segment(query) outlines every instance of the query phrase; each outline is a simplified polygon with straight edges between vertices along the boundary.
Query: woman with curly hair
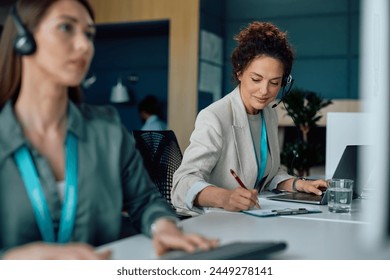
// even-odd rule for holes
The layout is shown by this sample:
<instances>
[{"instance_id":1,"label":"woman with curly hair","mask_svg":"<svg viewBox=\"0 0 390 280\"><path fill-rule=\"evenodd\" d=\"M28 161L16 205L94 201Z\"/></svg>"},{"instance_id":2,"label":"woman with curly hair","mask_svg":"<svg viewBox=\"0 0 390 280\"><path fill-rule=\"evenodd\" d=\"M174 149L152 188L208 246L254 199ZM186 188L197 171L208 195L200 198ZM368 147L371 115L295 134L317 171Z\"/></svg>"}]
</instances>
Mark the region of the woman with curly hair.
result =
<instances>
[{"instance_id":1,"label":"woman with curly hair","mask_svg":"<svg viewBox=\"0 0 390 280\"><path fill-rule=\"evenodd\" d=\"M280 168L280 155L277 130L278 126L276 112L270 105L276 98L280 89L283 89L291 83L291 72L293 60L293 50L288 42L286 33L281 31L271 23L259 22L252 22L235 37L238 43L232 54L233 77L237 84L236 88L220 100L212 104L200 112L197 117L194 130L190 139L190 144L186 151L181 165L174 175L174 185L172 191L172 200L175 208L198 212L199 207L217 207L232 211L246 210L258 206L258 193L264 189L277 189L293 192L297 191L322 195L319 187L327 185L324 180L304 181L289 175ZM231 175L231 169L235 171L245 187L239 186L235 177Z\"/></svg>"}]
</instances>

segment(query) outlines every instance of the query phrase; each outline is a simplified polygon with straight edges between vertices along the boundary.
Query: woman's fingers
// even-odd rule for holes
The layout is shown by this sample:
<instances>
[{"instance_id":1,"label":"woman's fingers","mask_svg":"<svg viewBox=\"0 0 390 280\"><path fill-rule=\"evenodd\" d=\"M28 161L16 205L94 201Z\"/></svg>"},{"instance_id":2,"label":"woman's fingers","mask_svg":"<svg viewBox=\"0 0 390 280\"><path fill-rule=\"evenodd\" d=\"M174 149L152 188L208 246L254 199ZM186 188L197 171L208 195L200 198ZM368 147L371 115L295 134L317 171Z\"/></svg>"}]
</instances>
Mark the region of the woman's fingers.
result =
<instances>
[{"instance_id":1,"label":"woman's fingers","mask_svg":"<svg viewBox=\"0 0 390 280\"><path fill-rule=\"evenodd\" d=\"M187 252L192 253L199 249L204 250L209 250L216 247L218 245L218 241L215 239L208 239L200 235L194 233L186 234L181 233L177 235L175 234L164 234L158 235L153 238L153 242L157 255L161 255L171 250L182 250Z\"/></svg>"}]
</instances>

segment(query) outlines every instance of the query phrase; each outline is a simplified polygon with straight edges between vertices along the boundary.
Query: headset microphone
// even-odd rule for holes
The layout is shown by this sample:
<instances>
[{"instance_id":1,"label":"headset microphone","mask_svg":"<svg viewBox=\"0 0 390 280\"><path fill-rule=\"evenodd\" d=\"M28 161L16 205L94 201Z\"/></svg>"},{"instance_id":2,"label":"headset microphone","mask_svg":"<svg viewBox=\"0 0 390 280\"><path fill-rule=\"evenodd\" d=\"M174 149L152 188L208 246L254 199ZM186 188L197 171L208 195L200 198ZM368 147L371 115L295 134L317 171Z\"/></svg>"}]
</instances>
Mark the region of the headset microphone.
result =
<instances>
[{"instance_id":1,"label":"headset microphone","mask_svg":"<svg viewBox=\"0 0 390 280\"><path fill-rule=\"evenodd\" d=\"M12 6L11 11L11 16L13 20L17 30L17 35L14 42L14 49L17 54L22 55L30 55L34 53L36 49L36 43L30 31L24 26L22 21L20 17L17 12L16 5L16 4Z\"/></svg>"},{"instance_id":2,"label":"headset microphone","mask_svg":"<svg viewBox=\"0 0 390 280\"><path fill-rule=\"evenodd\" d=\"M278 106L283 100L284 96L277 102L277 103L272 105L272 108L274 108Z\"/></svg>"},{"instance_id":3,"label":"headset microphone","mask_svg":"<svg viewBox=\"0 0 390 280\"><path fill-rule=\"evenodd\" d=\"M287 75L289 76L287 78L283 78L282 84L283 88L282 93L282 97L276 104L272 105L272 108L274 108L278 106L282 101L284 101L285 96L286 96L290 93L292 86L294 82L294 80L291 75ZM286 86L288 86L287 92L286 90Z\"/></svg>"}]
</instances>

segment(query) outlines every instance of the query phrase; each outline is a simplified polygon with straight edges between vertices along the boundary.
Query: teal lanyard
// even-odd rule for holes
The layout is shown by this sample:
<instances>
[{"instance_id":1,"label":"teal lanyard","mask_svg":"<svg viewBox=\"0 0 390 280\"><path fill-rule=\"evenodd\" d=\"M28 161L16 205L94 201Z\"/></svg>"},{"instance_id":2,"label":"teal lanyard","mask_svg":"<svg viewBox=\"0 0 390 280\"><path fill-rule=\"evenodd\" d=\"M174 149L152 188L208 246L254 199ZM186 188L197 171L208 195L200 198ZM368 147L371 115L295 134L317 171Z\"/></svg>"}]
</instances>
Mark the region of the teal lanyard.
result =
<instances>
[{"instance_id":1,"label":"teal lanyard","mask_svg":"<svg viewBox=\"0 0 390 280\"><path fill-rule=\"evenodd\" d=\"M48 206L39 177L30 153L26 146L23 146L15 152L15 159L26 189L33 208L34 212L40 232L44 241L52 243L56 242L53 224ZM66 139L65 156L65 180L66 186L57 241L59 243L66 243L70 241L71 235L74 227L77 204L77 194L78 184L77 180L78 168L78 162L77 158L78 154L77 138L69 132Z\"/></svg>"},{"instance_id":2,"label":"teal lanyard","mask_svg":"<svg viewBox=\"0 0 390 280\"><path fill-rule=\"evenodd\" d=\"M256 154L256 158L258 169L258 175L256 183L256 185L261 181L264 175L266 167L267 157L268 154L267 149L268 151L267 135L266 126L263 114L263 111L261 111L262 125L261 130L260 149L260 165L258 161L257 155Z\"/></svg>"}]
</instances>

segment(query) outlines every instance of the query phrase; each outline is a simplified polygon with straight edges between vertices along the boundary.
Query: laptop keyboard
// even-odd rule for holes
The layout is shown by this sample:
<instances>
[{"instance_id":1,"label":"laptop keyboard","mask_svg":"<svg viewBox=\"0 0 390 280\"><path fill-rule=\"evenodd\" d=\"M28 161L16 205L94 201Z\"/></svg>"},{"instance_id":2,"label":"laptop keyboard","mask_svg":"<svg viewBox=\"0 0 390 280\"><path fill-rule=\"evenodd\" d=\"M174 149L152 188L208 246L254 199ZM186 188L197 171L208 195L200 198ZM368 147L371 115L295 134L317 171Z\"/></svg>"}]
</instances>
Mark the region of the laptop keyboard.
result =
<instances>
[{"instance_id":1,"label":"laptop keyboard","mask_svg":"<svg viewBox=\"0 0 390 280\"><path fill-rule=\"evenodd\" d=\"M229 244L225 244L215 248L209 251L200 251L193 253L187 253L180 251L175 251L169 252L161 257L160 259L181 260L226 260L230 259L235 260L252 260L269 259L270 255L275 252L283 250L287 247L287 243L280 241L261 241L257 242L234 242Z\"/></svg>"},{"instance_id":2,"label":"laptop keyboard","mask_svg":"<svg viewBox=\"0 0 390 280\"><path fill-rule=\"evenodd\" d=\"M321 196L313 194L305 193L291 193L291 197L294 199L304 200L311 201L321 201L322 197L322 194Z\"/></svg>"},{"instance_id":3,"label":"laptop keyboard","mask_svg":"<svg viewBox=\"0 0 390 280\"><path fill-rule=\"evenodd\" d=\"M296 193L292 193L284 194L280 197L282 197L285 199L289 199L303 201L316 201L320 202L322 198L323 195L319 196L314 194L298 192ZM278 196L274 197L277 198L277 197Z\"/></svg>"}]
</instances>

